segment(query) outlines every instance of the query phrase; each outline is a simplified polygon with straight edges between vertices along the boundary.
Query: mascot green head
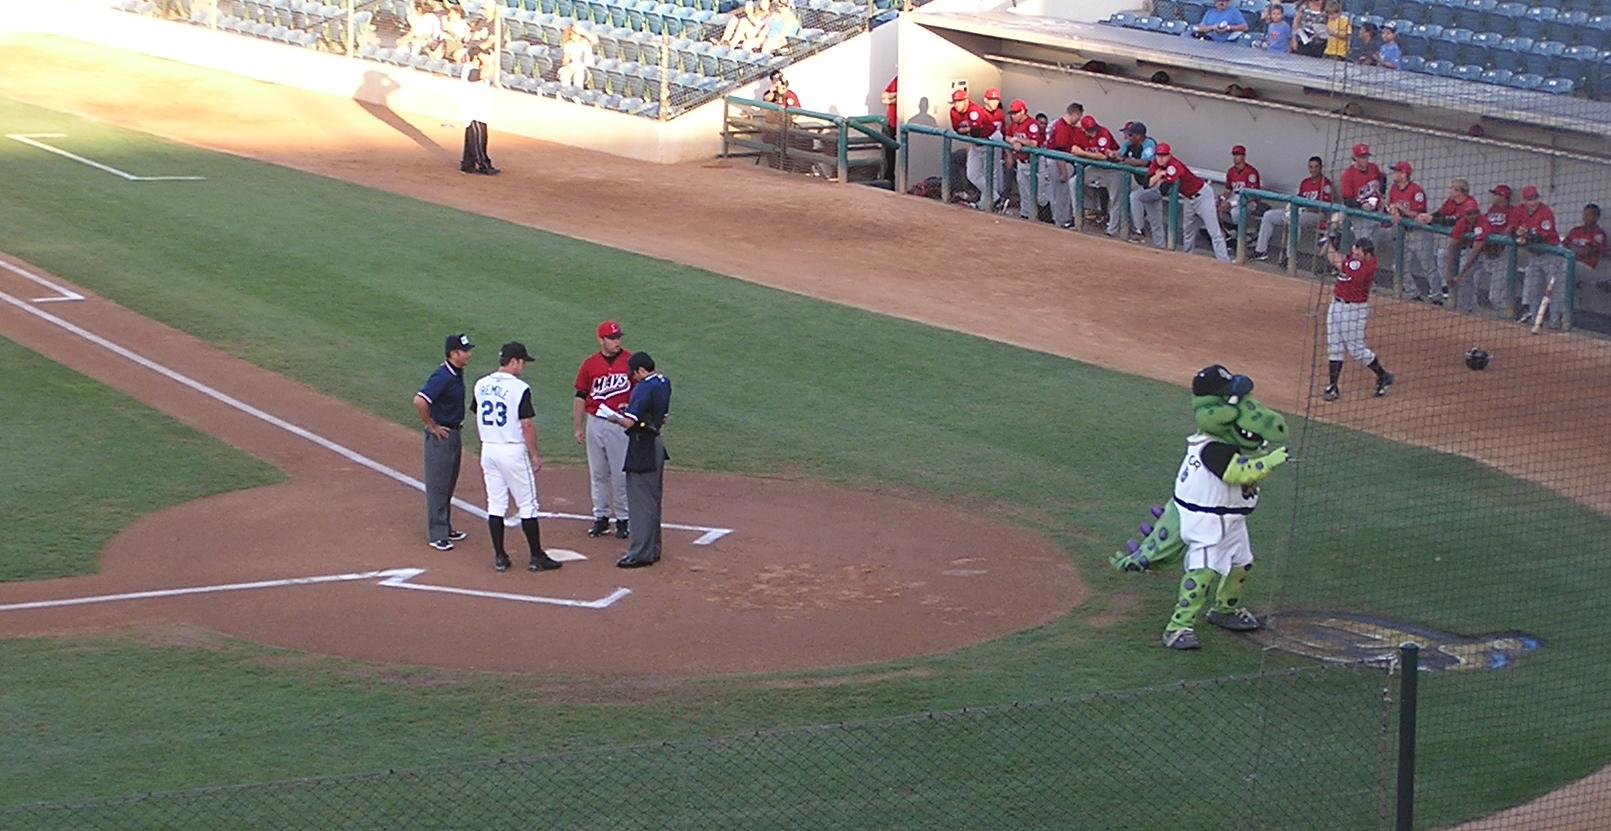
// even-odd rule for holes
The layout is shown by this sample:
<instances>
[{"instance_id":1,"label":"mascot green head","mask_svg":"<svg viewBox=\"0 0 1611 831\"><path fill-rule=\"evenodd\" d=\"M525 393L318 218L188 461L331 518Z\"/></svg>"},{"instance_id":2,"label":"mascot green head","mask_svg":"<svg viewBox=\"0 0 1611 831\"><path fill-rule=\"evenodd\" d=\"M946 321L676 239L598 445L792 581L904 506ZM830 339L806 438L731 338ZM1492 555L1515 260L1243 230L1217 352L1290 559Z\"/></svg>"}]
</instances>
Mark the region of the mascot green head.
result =
<instances>
[{"instance_id":1,"label":"mascot green head","mask_svg":"<svg viewBox=\"0 0 1611 831\"><path fill-rule=\"evenodd\" d=\"M1252 452L1287 443L1287 430L1285 420L1279 413L1264 406L1250 395L1254 385L1248 376L1233 374L1222 365L1216 364L1202 369L1194 378L1192 384L1192 399L1194 418L1200 432L1245 451Z\"/></svg>"}]
</instances>

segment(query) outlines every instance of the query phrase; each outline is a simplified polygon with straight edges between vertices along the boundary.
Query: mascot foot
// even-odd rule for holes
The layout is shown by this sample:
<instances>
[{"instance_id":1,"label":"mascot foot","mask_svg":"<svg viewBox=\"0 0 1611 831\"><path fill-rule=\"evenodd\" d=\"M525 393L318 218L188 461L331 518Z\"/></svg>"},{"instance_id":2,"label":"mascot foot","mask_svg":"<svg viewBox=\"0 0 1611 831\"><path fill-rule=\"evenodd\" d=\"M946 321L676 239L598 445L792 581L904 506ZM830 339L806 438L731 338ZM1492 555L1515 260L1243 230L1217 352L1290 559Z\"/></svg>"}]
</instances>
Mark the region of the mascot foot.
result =
<instances>
[{"instance_id":1,"label":"mascot foot","mask_svg":"<svg viewBox=\"0 0 1611 831\"><path fill-rule=\"evenodd\" d=\"M1150 507L1150 511L1155 519L1162 517L1165 512L1165 507L1160 504L1155 504Z\"/></svg>"},{"instance_id":2,"label":"mascot foot","mask_svg":"<svg viewBox=\"0 0 1611 831\"><path fill-rule=\"evenodd\" d=\"M1206 617L1209 622L1222 628L1233 631L1252 631L1261 628L1261 623L1253 613L1245 608L1238 608L1233 611L1222 611L1212 610L1207 613Z\"/></svg>"},{"instance_id":3,"label":"mascot foot","mask_svg":"<svg viewBox=\"0 0 1611 831\"><path fill-rule=\"evenodd\" d=\"M1190 650L1200 648L1200 643L1192 629L1167 630L1162 637L1162 642L1165 647L1178 650Z\"/></svg>"}]
</instances>

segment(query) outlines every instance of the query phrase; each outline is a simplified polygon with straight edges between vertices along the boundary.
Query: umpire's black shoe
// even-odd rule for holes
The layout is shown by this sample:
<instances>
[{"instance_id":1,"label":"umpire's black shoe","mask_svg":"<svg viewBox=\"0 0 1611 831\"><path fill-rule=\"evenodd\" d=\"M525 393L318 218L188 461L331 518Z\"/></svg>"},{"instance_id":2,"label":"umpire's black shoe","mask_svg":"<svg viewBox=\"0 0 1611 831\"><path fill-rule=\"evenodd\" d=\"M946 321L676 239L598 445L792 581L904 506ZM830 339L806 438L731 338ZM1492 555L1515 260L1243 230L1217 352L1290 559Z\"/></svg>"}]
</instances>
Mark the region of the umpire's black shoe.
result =
<instances>
[{"instance_id":1,"label":"umpire's black shoe","mask_svg":"<svg viewBox=\"0 0 1611 831\"><path fill-rule=\"evenodd\" d=\"M630 536L628 519L623 518L616 520L615 528L615 536L619 539L628 539Z\"/></svg>"},{"instance_id":2,"label":"umpire's black shoe","mask_svg":"<svg viewBox=\"0 0 1611 831\"><path fill-rule=\"evenodd\" d=\"M555 560L544 554L533 556L528 566L528 570L534 572L560 569L564 564Z\"/></svg>"},{"instance_id":3,"label":"umpire's black shoe","mask_svg":"<svg viewBox=\"0 0 1611 831\"><path fill-rule=\"evenodd\" d=\"M510 559L506 556L499 555L495 557L495 561L494 566L496 571L501 572L507 571L511 565Z\"/></svg>"},{"instance_id":4,"label":"umpire's black shoe","mask_svg":"<svg viewBox=\"0 0 1611 831\"><path fill-rule=\"evenodd\" d=\"M600 537L609 532L610 520L606 517L595 517L594 522L588 532L588 537Z\"/></svg>"},{"instance_id":5,"label":"umpire's black shoe","mask_svg":"<svg viewBox=\"0 0 1611 831\"><path fill-rule=\"evenodd\" d=\"M488 165L484 165L478 168L477 172L486 175L497 175L501 172L499 169L489 164Z\"/></svg>"},{"instance_id":6,"label":"umpire's black shoe","mask_svg":"<svg viewBox=\"0 0 1611 831\"><path fill-rule=\"evenodd\" d=\"M655 560L641 560L628 556L624 556L617 561L617 568L632 569L650 566L654 564Z\"/></svg>"}]
</instances>

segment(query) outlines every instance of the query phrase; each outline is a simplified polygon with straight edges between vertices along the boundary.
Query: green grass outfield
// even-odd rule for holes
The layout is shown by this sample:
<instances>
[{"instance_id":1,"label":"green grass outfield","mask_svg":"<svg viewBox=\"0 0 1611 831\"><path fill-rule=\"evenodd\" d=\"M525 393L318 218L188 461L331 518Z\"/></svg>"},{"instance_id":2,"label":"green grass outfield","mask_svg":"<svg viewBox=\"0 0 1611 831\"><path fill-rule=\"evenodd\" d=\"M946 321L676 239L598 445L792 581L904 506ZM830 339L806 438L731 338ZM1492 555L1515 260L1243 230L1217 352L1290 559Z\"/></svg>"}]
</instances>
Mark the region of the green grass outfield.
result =
<instances>
[{"instance_id":1,"label":"green grass outfield","mask_svg":"<svg viewBox=\"0 0 1611 831\"><path fill-rule=\"evenodd\" d=\"M13 342L0 338L0 371L6 426L0 433L0 459L4 460L4 487L0 487L0 515L10 519L0 557L0 581L48 579L96 572L100 548L121 528L144 514L216 493L274 483L284 478L274 468Z\"/></svg>"},{"instance_id":2,"label":"green grass outfield","mask_svg":"<svg viewBox=\"0 0 1611 831\"><path fill-rule=\"evenodd\" d=\"M0 642L0 717L25 727L0 758L0 804L401 768L1058 697L1238 674L1296 662L1241 647L1212 631L1201 654L1167 654L1155 644L1175 579L1112 574L1104 558L1169 486L1190 421L1182 389L988 341L842 307L326 179L186 147L1 100L3 132L67 132L60 146L144 175L207 175L208 182L139 186L17 144L0 145L0 248L236 354L406 425L413 422L408 400L436 361L443 334L466 329L484 348L518 337L538 355L534 380L547 457L581 462L569 435L569 381L601 316L623 321L629 347L651 350L677 385L676 464L907 489L1032 526L1067 549L1098 596L1056 623L954 653L855 670L880 674L867 683L810 686L767 679L691 679L680 682L515 677L362 666L223 641L207 649L89 638ZM1336 603L1470 632L1519 626L1545 638L1550 646L1508 671L1430 677L1421 776L1427 823L1483 814L1579 776L1611 759L1611 712L1578 707L1569 731L1543 717L1497 717L1530 700L1563 703L1562 688L1590 695L1611 685L1606 622L1580 614L1611 570L1601 552L1610 522L1542 490L1461 459L1316 424L1297 454L1346 447L1346 466L1371 475L1370 498L1321 500L1326 474L1310 466L1302 493L1292 494L1297 467L1274 478L1252 530L1265 567L1249 588L1252 605ZM1247 726L1226 724L1216 697L1144 695L1092 718L1121 721L1132 731L1105 752L1135 751L1112 787L1204 763L1181 761L1182 746L1258 760L1260 798L1280 812L1251 818L1283 827L1330 827L1337 817L1376 818L1380 788L1338 787L1336 800L1280 801L1283 785L1326 778L1315 766L1387 747L1379 676L1363 684L1322 674L1299 700L1254 683ZM1492 548L1479 566L1418 583L1360 562L1361 533L1382 562L1461 553L1472 539ZM1458 539L1439 524L1406 521L1381 506L1413 504L1433 492L1467 518ZM1160 800L1180 795L1149 790L1110 803L1101 825L1148 827ZM978 735L934 732L923 743L936 775L965 775L935 762L973 751ZM1551 549L1573 553L1535 567L1534 533L1501 507L1519 503L1552 528ZM1107 629L1087 624L1120 589L1142 595L1140 610ZM1231 787L1202 796L1205 816L1244 816L1246 795ZM794 756L803 770L841 771L857 759L807 745ZM1470 759L1529 758L1495 786L1472 778ZM1329 716L1337 723L1308 735L1270 728ZM1497 574L1526 574L1504 582L1504 602L1489 602ZM349 799L384 799L380 786L352 790ZM1076 811L1083 797L1070 789L1061 810ZM470 371L491 369L488 347Z\"/></svg>"}]
</instances>

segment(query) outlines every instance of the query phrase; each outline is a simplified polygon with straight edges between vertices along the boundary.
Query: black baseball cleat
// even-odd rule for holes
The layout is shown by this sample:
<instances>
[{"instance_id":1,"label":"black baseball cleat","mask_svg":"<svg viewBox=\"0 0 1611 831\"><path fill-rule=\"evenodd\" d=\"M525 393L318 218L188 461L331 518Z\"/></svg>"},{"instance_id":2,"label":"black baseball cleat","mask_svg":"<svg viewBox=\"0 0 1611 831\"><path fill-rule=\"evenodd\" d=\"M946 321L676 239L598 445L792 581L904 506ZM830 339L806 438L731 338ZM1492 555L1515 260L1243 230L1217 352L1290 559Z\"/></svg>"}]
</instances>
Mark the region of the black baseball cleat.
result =
<instances>
[{"instance_id":1,"label":"black baseball cleat","mask_svg":"<svg viewBox=\"0 0 1611 831\"><path fill-rule=\"evenodd\" d=\"M619 539L627 539L630 537L629 526L629 520L625 518L616 520L615 528L615 537Z\"/></svg>"},{"instance_id":2,"label":"black baseball cleat","mask_svg":"<svg viewBox=\"0 0 1611 831\"><path fill-rule=\"evenodd\" d=\"M500 556L495 556L495 561L494 566L496 571L501 572L507 571L511 565L510 559L506 556Z\"/></svg>"},{"instance_id":3,"label":"black baseball cleat","mask_svg":"<svg viewBox=\"0 0 1611 831\"><path fill-rule=\"evenodd\" d=\"M448 535L447 539L451 541L462 541L467 539L468 535L466 532L459 530L451 530Z\"/></svg>"},{"instance_id":4,"label":"black baseball cleat","mask_svg":"<svg viewBox=\"0 0 1611 831\"><path fill-rule=\"evenodd\" d=\"M564 563L551 559L545 552L532 557L528 566L528 570L534 572L552 570L556 570L562 567Z\"/></svg>"},{"instance_id":5,"label":"black baseball cleat","mask_svg":"<svg viewBox=\"0 0 1611 831\"><path fill-rule=\"evenodd\" d=\"M461 164L460 169L462 173L473 173L477 172L477 168L473 165L465 165Z\"/></svg>"},{"instance_id":6,"label":"black baseball cleat","mask_svg":"<svg viewBox=\"0 0 1611 831\"><path fill-rule=\"evenodd\" d=\"M1387 395L1388 387L1393 384L1396 379L1392 373L1384 372L1378 379L1374 396L1381 397Z\"/></svg>"},{"instance_id":7,"label":"black baseball cleat","mask_svg":"<svg viewBox=\"0 0 1611 831\"><path fill-rule=\"evenodd\" d=\"M1322 397L1327 401L1332 401L1336 400L1340 397L1340 393L1338 389L1335 385L1329 385L1324 389Z\"/></svg>"},{"instance_id":8,"label":"black baseball cleat","mask_svg":"<svg viewBox=\"0 0 1611 831\"><path fill-rule=\"evenodd\" d=\"M610 520L606 517L595 517L594 522L587 533L588 537L599 537L609 532Z\"/></svg>"},{"instance_id":9,"label":"black baseball cleat","mask_svg":"<svg viewBox=\"0 0 1611 831\"><path fill-rule=\"evenodd\" d=\"M430 541L427 545L439 551L446 551L453 550L454 546L452 542L445 538L443 539Z\"/></svg>"}]
</instances>

